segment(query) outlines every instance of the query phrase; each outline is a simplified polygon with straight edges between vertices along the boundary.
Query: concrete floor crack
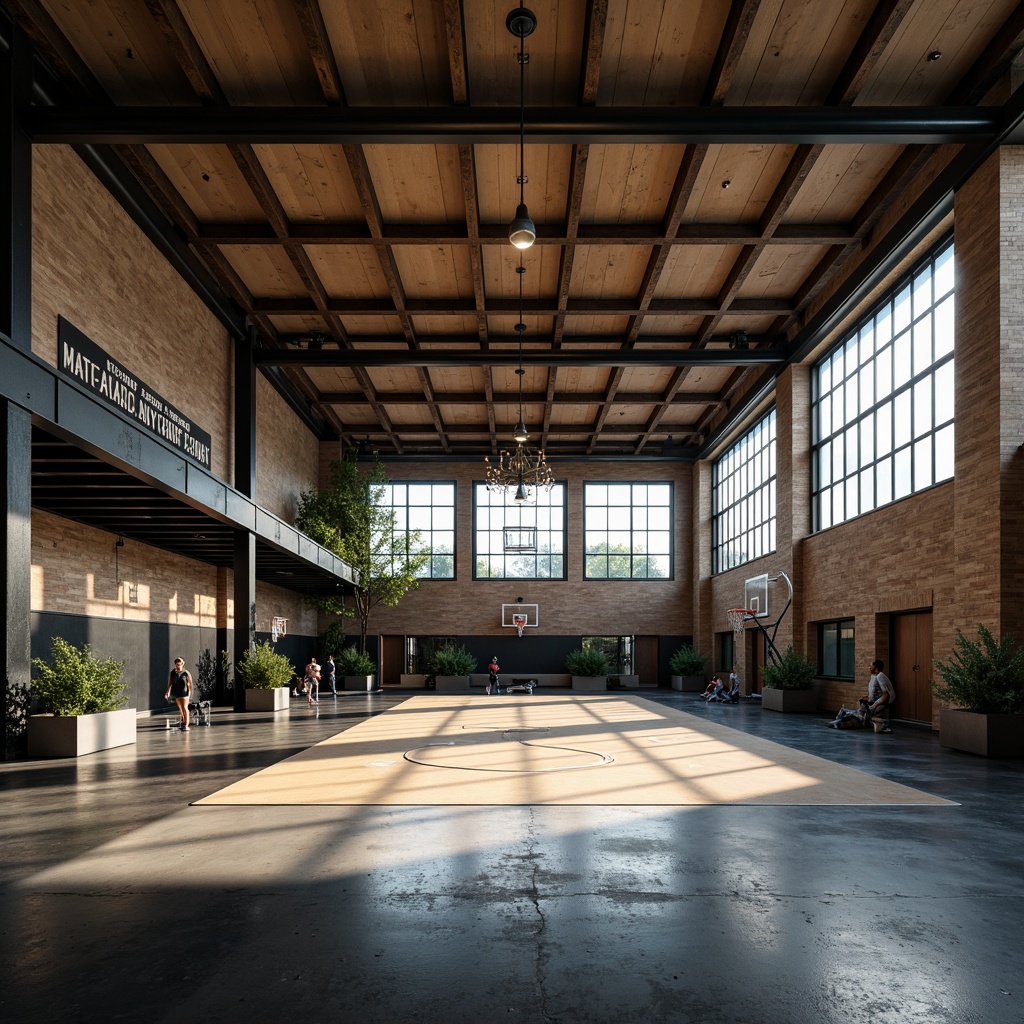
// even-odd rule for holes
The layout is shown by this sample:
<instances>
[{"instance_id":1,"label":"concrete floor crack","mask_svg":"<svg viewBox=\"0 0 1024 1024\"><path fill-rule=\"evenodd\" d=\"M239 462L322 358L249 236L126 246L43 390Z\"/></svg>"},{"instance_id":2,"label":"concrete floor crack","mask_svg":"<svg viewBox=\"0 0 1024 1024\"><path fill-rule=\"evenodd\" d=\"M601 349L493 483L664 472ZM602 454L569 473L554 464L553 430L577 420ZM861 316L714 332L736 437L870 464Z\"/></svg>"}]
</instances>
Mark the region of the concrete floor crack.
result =
<instances>
[{"instance_id":1,"label":"concrete floor crack","mask_svg":"<svg viewBox=\"0 0 1024 1024\"><path fill-rule=\"evenodd\" d=\"M537 997L537 1005L544 1021L551 1020L547 1008L548 997L545 970L547 959L545 948L547 932L547 922L542 904L538 883L540 868L538 862L538 845L535 809L531 807L527 832L527 859L531 866L529 897L535 912L537 923L534 934L534 968Z\"/></svg>"}]
</instances>

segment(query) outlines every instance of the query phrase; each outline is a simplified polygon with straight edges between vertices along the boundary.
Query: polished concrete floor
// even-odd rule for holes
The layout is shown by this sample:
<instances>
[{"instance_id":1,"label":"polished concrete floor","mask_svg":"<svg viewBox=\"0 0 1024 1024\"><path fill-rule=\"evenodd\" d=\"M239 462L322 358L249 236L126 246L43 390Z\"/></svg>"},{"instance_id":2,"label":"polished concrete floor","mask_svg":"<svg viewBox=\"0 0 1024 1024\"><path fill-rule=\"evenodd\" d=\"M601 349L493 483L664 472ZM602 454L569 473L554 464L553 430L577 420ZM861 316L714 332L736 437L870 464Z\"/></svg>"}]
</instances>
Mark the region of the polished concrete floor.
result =
<instances>
[{"instance_id":1,"label":"polished concrete floor","mask_svg":"<svg viewBox=\"0 0 1024 1024\"><path fill-rule=\"evenodd\" d=\"M271 716L217 711L212 726L182 733L164 728L164 718L140 719L138 744L69 761L0 764L3 826L0 835L0 1022L176 1021L508 1022L689 1022L738 1024L888 1022L1007 1024L1024 1020L1024 761L990 761L941 749L935 733L897 724L892 735L828 730L820 718L763 712L757 704L707 707L691 695L650 690L649 698L957 801L954 807L190 807L189 802L400 702L407 694L348 694Z\"/></svg>"}]
</instances>

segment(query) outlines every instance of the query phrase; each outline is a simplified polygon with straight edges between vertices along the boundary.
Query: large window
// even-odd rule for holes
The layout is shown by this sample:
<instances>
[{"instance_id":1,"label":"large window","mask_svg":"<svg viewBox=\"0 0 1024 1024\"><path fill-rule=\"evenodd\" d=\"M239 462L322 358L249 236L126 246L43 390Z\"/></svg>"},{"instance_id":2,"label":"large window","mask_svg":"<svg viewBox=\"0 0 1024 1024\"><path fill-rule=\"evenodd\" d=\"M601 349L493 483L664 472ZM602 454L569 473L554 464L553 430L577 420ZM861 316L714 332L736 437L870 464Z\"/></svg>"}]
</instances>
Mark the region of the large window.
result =
<instances>
[{"instance_id":1,"label":"large window","mask_svg":"<svg viewBox=\"0 0 1024 1024\"><path fill-rule=\"evenodd\" d=\"M722 572L774 551L776 546L776 416L773 409L714 463L713 471L713 573Z\"/></svg>"},{"instance_id":2,"label":"large window","mask_svg":"<svg viewBox=\"0 0 1024 1024\"><path fill-rule=\"evenodd\" d=\"M842 678L855 678L855 627L853 619L820 623L818 627L818 674L825 677Z\"/></svg>"},{"instance_id":3,"label":"large window","mask_svg":"<svg viewBox=\"0 0 1024 1024\"><path fill-rule=\"evenodd\" d=\"M549 490L537 489L528 502L516 502L512 493L488 491L486 484L476 483L474 487L474 545L475 579L565 579L566 490L564 483L555 483ZM507 539L513 536L519 541L530 536L534 542L531 550L512 550L507 547Z\"/></svg>"},{"instance_id":4,"label":"large window","mask_svg":"<svg viewBox=\"0 0 1024 1024\"><path fill-rule=\"evenodd\" d=\"M584 488L584 579L670 579L672 575L672 487L670 483L585 483Z\"/></svg>"},{"instance_id":5,"label":"large window","mask_svg":"<svg viewBox=\"0 0 1024 1024\"><path fill-rule=\"evenodd\" d=\"M394 526L389 547L396 558L401 558L408 552L429 552L431 556L419 573L420 578L435 579L453 579L455 575L455 538L456 486L453 481L431 482L391 482L381 487L383 505L391 508L394 514ZM410 537L418 533L418 541L410 543Z\"/></svg>"},{"instance_id":6,"label":"large window","mask_svg":"<svg viewBox=\"0 0 1024 1024\"><path fill-rule=\"evenodd\" d=\"M954 454L954 363L954 245L944 244L897 285L887 297L816 366L812 378L813 528L821 531L953 477Z\"/></svg>"}]
</instances>

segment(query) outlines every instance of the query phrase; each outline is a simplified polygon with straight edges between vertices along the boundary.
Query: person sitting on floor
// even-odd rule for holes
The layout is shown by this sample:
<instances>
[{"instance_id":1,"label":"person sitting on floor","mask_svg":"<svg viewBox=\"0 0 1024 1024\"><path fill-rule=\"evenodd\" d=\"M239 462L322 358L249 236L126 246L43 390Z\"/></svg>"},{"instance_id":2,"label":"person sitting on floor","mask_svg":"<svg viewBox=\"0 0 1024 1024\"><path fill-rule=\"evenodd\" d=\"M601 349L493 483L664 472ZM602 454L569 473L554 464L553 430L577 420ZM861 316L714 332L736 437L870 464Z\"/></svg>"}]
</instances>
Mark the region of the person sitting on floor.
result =
<instances>
[{"instance_id":1,"label":"person sitting on floor","mask_svg":"<svg viewBox=\"0 0 1024 1024\"><path fill-rule=\"evenodd\" d=\"M725 686L719 674L714 674L712 678L711 682L705 692L704 699L708 702L718 702L726 692Z\"/></svg>"},{"instance_id":2,"label":"person sitting on floor","mask_svg":"<svg viewBox=\"0 0 1024 1024\"><path fill-rule=\"evenodd\" d=\"M737 673L734 671L729 674L729 688L722 698L723 702L738 703L742 694L742 682Z\"/></svg>"},{"instance_id":3,"label":"person sitting on floor","mask_svg":"<svg viewBox=\"0 0 1024 1024\"><path fill-rule=\"evenodd\" d=\"M843 705L839 710L834 720L828 723L829 728L842 729L862 728L866 724L867 716L862 703L861 710L855 710L847 709Z\"/></svg>"}]
</instances>

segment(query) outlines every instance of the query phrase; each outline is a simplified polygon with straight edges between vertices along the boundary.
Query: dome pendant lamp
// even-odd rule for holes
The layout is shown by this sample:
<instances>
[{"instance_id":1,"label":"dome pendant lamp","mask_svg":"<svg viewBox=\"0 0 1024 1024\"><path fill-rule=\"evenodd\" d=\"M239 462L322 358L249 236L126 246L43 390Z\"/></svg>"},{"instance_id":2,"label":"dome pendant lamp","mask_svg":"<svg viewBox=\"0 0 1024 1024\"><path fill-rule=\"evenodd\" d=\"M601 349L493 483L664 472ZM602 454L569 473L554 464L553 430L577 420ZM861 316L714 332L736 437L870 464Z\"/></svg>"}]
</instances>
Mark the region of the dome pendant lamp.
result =
<instances>
[{"instance_id":1,"label":"dome pendant lamp","mask_svg":"<svg viewBox=\"0 0 1024 1024\"><path fill-rule=\"evenodd\" d=\"M524 187L527 180L524 167L525 129L525 105L524 94L525 66L529 60L529 55L525 51L525 38L535 30L537 22L534 13L525 7L518 7L509 12L506 19L506 26L509 32L520 40L520 50L517 56L520 67L520 130L519 153L519 174L516 180L520 186L520 200L509 229L509 241L518 249L526 249L533 245L536 239L536 228L530 216L524 197Z\"/></svg>"}]
</instances>

